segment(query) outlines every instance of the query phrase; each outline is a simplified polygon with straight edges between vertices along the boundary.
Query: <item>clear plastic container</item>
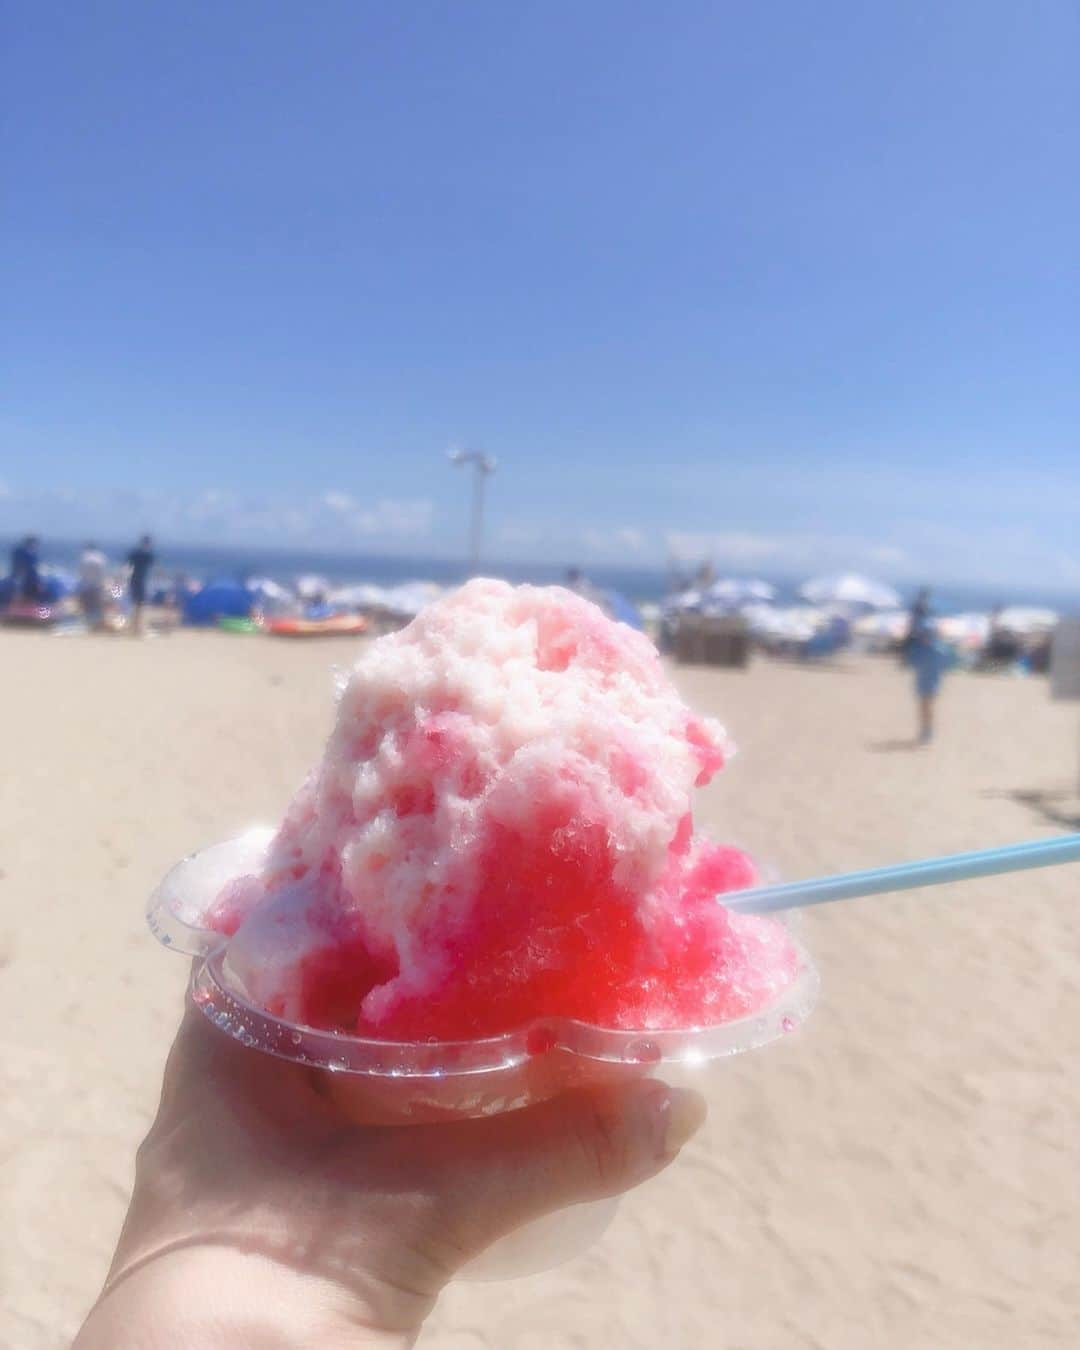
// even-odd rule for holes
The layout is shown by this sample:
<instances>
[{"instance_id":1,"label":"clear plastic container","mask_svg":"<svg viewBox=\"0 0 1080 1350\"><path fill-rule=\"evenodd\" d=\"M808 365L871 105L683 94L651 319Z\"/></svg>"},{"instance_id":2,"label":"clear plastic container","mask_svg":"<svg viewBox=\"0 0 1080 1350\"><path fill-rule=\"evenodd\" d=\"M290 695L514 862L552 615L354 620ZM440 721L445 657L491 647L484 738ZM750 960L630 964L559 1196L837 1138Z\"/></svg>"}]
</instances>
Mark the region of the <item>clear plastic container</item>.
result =
<instances>
[{"instance_id":1,"label":"clear plastic container","mask_svg":"<svg viewBox=\"0 0 1080 1350\"><path fill-rule=\"evenodd\" d=\"M661 1072L665 1065L695 1070L731 1055L763 1046L796 1029L813 1009L819 985L816 968L800 945L797 976L773 1003L752 1015L717 1025L671 1030L618 1031L560 1017L539 1018L501 1036L456 1042L397 1042L324 1031L283 1021L252 1003L228 965L228 938L203 926L203 917L227 881L259 869L275 831L259 826L237 838L196 853L173 868L151 896L147 914L151 929L164 945L197 958L191 978L191 999L216 1026L250 1048L324 1071L329 1077L329 1091L345 1112L359 1123L423 1123L488 1115L540 1102L572 1086L590 1085ZM549 1215L501 1239L461 1272L461 1278L498 1279L545 1270L582 1252L604 1232L615 1212L617 1199L578 1205Z\"/></svg>"}]
</instances>

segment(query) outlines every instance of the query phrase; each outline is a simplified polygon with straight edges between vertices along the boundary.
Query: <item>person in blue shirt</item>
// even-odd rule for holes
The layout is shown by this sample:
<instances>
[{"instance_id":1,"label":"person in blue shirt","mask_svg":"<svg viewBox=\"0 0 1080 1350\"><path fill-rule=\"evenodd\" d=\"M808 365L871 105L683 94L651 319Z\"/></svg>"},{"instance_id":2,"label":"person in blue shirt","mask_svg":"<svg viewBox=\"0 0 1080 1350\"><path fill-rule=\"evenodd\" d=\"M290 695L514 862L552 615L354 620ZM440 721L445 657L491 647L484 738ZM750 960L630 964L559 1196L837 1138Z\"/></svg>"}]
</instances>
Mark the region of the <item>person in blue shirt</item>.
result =
<instances>
[{"instance_id":1,"label":"person in blue shirt","mask_svg":"<svg viewBox=\"0 0 1080 1350\"><path fill-rule=\"evenodd\" d=\"M41 581L39 569L39 538L34 535L28 535L16 545L12 552L11 561L12 601L16 603L33 603L41 597Z\"/></svg>"},{"instance_id":2,"label":"person in blue shirt","mask_svg":"<svg viewBox=\"0 0 1080 1350\"><path fill-rule=\"evenodd\" d=\"M939 638L932 614L929 591L924 588L918 594L911 611L909 628L904 646L905 658L915 675L915 689L918 708L918 742L924 745L932 740L934 729L934 706L943 675L949 664L949 653Z\"/></svg>"},{"instance_id":3,"label":"person in blue shirt","mask_svg":"<svg viewBox=\"0 0 1080 1350\"><path fill-rule=\"evenodd\" d=\"M132 607L132 633L136 636L141 635L143 627L143 610L147 597L148 578L155 561L155 556L152 550L152 541L150 535L143 535L126 559L129 569L129 596Z\"/></svg>"}]
</instances>

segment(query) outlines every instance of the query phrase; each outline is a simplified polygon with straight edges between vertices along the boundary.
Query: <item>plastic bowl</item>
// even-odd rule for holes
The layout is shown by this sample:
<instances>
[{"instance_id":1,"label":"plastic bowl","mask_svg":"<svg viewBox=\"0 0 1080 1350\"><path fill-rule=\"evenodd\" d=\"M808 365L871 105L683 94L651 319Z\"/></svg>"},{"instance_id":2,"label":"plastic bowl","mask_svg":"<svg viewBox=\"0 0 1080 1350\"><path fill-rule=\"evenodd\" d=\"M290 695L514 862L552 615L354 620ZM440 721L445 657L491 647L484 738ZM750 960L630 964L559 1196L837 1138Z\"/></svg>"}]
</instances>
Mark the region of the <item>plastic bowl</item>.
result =
<instances>
[{"instance_id":1,"label":"plastic bowl","mask_svg":"<svg viewBox=\"0 0 1080 1350\"><path fill-rule=\"evenodd\" d=\"M807 1018L816 1000L820 981L812 960L798 942L799 964L794 980L773 1003L751 1015L713 1026L633 1031L606 1028L563 1017L538 1018L501 1036L454 1042L397 1042L320 1030L279 1019L251 1002L228 968L228 938L203 926L202 919L226 882L259 869L275 831L258 826L238 838L201 850L173 868L151 896L147 914L151 929L165 946L198 958L192 970L191 998L213 1024L250 1048L326 1072L330 1093L350 1119L369 1124L416 1124L489 1115L537 1103L570 1088L661 1072L665 1065L698 1068L769 1043L794 1030ZM616 1210L616 1200L603 1200L560 1211L503 1238L461 1272L462 1278L499 1279L543 1270L579 1254L601 1235Z\"/></svg>"}]
</instances>

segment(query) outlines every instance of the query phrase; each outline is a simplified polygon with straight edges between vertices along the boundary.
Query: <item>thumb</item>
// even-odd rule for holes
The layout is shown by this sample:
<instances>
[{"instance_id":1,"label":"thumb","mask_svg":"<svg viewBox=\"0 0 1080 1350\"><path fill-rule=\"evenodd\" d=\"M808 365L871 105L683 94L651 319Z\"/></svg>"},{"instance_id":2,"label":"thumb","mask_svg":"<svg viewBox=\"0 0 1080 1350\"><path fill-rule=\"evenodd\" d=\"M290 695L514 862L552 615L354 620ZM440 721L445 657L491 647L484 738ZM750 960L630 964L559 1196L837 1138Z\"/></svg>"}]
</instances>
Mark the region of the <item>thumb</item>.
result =
<instances>
[{"instance_id":1,"label":"thumb","mask_svg":"<svg viewBox=\"0 0 1080 1350\"><path fill-rule=\"evenodd\" d=\"M707 1107L701 1095L653 1080L639 1079L623 1084L571 1091L536 1106L482 1119L414 1128L409 1132L420 1154L428 1159L442 1235L464 1261L505 1234L539 1216L579 1202L617 1195L643 1182L667 1166L704 1121Z\"/></svg>"}]
</instances>

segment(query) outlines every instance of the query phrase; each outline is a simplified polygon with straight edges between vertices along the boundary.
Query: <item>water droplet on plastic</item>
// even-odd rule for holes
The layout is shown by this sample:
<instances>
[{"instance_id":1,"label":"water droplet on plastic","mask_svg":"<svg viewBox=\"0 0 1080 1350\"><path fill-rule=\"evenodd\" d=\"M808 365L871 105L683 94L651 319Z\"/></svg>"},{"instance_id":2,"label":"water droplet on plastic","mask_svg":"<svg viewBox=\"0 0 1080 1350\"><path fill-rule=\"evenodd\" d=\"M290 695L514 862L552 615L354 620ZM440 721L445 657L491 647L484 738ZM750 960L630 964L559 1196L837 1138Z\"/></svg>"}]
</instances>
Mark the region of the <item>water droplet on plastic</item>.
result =
<instances>
[{"instance_id":1,"label":"water droplet on plastic","mask_svg":"<svg viewBox=\"0 0 1080 1350\"><path fill-rule=\"evenodd\" d=\"M300 1045L302 1042L302 1037L301 1033L297 1031L293 1031L290 1036L291 1042L295 1045Z\"/></svg>"},{"instance_id":2,"label":"water droplet on plastic","mask_svg":"<svg viewBox=\"0 0 1080 1350\"><path fill-rule=\"evenodd\" d=\"M655 1041L647 1040L641 1040L630 1043L625 1053L625 1059L632 1062L650 1064L659 1062L661 1058L660 1046Z\"/></svg>"},{"instance_id":3,"label":"water droplet on plastic","mask_svg":"<svg viewBox=\"0 0 1080 1350\"><path fill-rule=\"evenodd\" d=\"M544 1026L537 1026L530 1029L526 1038L526 1050L529 1055L536 1056L546 1054L555 1047L556 1039L552 1028Z\"/></svg>"},{"instance_id":4,"label":"water droplet on plastic","mask_svg":"<svg viewBox=\"0 0 1080 1350\"><path fill-rule=\"evenodd\" d=\"M789 1033L794 1031L797 1026L796 1020L789 1016L785 1016L781 1022L781 1028L784 1033Z\"/></svg>"}]
</instances>

